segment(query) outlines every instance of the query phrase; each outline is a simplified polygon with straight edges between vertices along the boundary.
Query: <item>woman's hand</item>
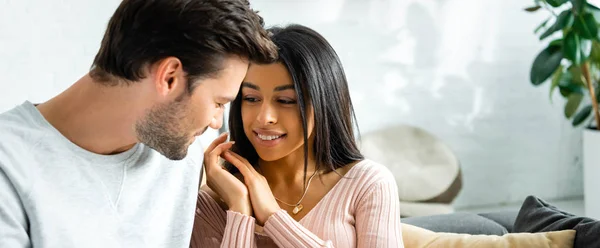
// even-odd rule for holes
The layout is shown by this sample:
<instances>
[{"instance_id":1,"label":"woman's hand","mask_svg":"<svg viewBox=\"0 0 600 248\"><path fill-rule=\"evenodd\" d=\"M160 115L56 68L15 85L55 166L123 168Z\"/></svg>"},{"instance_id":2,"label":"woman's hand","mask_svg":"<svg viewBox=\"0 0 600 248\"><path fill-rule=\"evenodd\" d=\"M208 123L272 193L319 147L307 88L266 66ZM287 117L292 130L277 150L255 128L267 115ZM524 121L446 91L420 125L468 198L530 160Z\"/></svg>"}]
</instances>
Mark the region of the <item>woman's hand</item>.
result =
<instances>
[{"instance_id":1,"label":"woman's hand","mask_svg":"<svg viewBox=\"0 0 600 248\"><path fill-rule=\"evenodd\" d=\"M258 173L246 159L239 155L231 151L225 151L222 157L239 169L244 178L244 182L248 189L255 217L258 222L258 224L262 226L267 221L270 216L281 209L278 204L271 190L265 177Z\"/></svg>"},{"instance_id":2,"label":"woman's hand","mask_svg":"<svg viewBox=\"0 0 600 248\"><path fill-rule=\"evenodd\" d=\"M209 187L224 200L231 211L234 211L245 215L252 216L252 206L251 206L249 193L247 186L224 168L219 162L219 158L232 147L233 142L225 142L227 138L227 134L223 134L213 141L204 154L204 163L207 179L207 186Z\"/></svg>"}]
</instances>

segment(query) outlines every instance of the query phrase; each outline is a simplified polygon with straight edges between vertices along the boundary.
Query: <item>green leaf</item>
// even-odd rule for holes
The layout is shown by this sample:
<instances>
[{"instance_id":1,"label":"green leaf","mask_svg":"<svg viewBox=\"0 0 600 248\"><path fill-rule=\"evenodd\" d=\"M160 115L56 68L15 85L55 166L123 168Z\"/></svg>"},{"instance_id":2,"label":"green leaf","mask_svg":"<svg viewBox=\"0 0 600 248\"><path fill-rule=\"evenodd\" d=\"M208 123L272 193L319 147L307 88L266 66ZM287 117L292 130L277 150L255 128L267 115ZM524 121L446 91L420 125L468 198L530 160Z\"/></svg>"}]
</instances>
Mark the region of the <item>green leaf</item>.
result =
<instances>
[{"instance_id":1,"label":"green leaf","mask_svg":"<svg viewBox=\"0 0 600 248\"><path fill-rule=\"evenodd\" d=\"M578 65L588 59L591 53L592 45L591 40L584 39L574 32L569 32L566 36L563 41L563 49L564 57L572 61L574 64Z\"/></svg>"},{"instance_id":2,"label":"green leaf","mask_svg":"<svg viewBox=\"0 0 600 248\"><path fill-rule=\"evenodd\" d=\"M574 115L578 108L583 98L583 94L570 94L568 98L564 111L565 116L568 120L570 118Z\"/></svg>"},{"instance_id":3,"label":"green leaf","mask_svg":"<svg viewBox=\"0 0 600 248\"><path fill-rule=\"evenodd\" d=\"M575 64L579 64L582 62L580 42L580 37L574 32L569 32L566 36L563 41L563 47L564 57L570 60Z\"/></svg>"},{"instance_id":4,"label":"green leaf","mask_svg":"<svg viewBox=\"0 0 600 248\"><path fill-rule=\"evenodd\" d=\"M552 97L555 90L558 86L561 78L563 75L563 66L561 65L553 74L551 87L550 90L550 101L552 104Z\"/></svg>"},{"instance_id":5,"label":"green leaf","mask_svg":"<svg viewBox=\"0 0 600 248\"><path fill-rule=\"evenodd\" d=\"M589 10L595 10L600 11L600 8L590 3L586 3L586 8Z\"/></svg>"},{"instance_id":6,"label":"green leaf","mask_svg":"<svg viewBox=\"0 0 600 248\"><path fill-rule=\"evenodd\" d=\"M582 70L580 66L571 65L568 69L572 76L571 82L570 83L576 84L582 86L586 86L585 81Z\"/></svg>"},{"instance_id":7,"label":"green leaf","mask_svg":"<svg viewBox=\"0 0 600 248\"><path fill-rule=\"evenodd\" d=\"M542 8L540 7L542 6L537 5L539 6L534 6L523 9L528 12L534 12Z\"/></svg>"},{"instance_id":8,"label":"green leaf","mask_svg":"<svg viewBox=\"0 0 600 248\"><path fill-rule=\"evenodd\" d=\"M576 18L575 19L573 27L576 32L583 38L590 39L596 38L598 34L598 27L595 19L592 13L586 13L582 15L580 15Z\"/></svg>"},{"instance_id":9,"label":"green leaf","mask_svg":"<svg viewBox=\"0 0 600 248\"><path fill-rule=\"evenodd\" d=\"M563 39L561 38L557 39L556 39L550 42L548 46L562 46L563 44Z\"/></svg>"},{"instance_id":10,"label":"green leaf","mask_svg":"<svg viewBox=\"0 0 600 248\"><path fill-rule=\"evenodd\" d=\"M600 20L600 8L589 3L587 3L586 6L586 12L590 13L594 16L595 20Z\"/></svg>"},{"instance_id":11,"label":"green leaf","mask_svg":"<svg viewBox=\"0 0 600 248\"><path fill-rule=\"evenodd\" d=\"M560 92L563 97L568 97L572 94L584 94L585 90L583 85L574 82L573 74L572 74L570 70L565 70L559 80L558 85Z\"/></svg>"},{"instance_id":12,"label":"green leaf","mask_svg":"<svg viewBox=\"0 0 600 248\"><path fill-rule=\"evenodd\" d=\"M595 40L593 41L592 42L592 48L590 56L590 59L593 61L600 61L600 42L599 42Z\"/></svg>"},{"instance_id":13,"label":"green leaf","mask_svg":"<svg viewBox=\"0 0 600 248\"><path fill-rule=\"evenodd\" d=\"M539 85L546 81L556 70L560 65L563 55L560 46L550 45L539 53L535 59L531 68L530 73L530 80L533 85Z\"/></svg>"},{"instance_id":14,"label":"green leaf","mask_svg":"<svg viewBox=\"0 0 600 248\"><path fill-rule=\"evenodd\" d=\"M573 123L572 121L573 126L578 126L582 123L589 117L592 112L592 106L590 105L583 107L575 116L573 119Z\"/></svg>"},{"instance_id":15,"label":"green leaf","mask_svg":"<svg viewBox=\"0 0 600 248\"><path fill-rule=\"evenodd\" d=\"M571 4L572 2L573 9L577 15L578 14L583 13L583 9L587 2L586 0L570 0Z\"/></svg>"},{"instance_id":16,"label":"green leaf","mask_svg":"<svg viewBox=\"0 0 600 248\"><path fill-rule=\"evenodd\" d=\"M548 18L537 27L536 28L533 32L537 34L540 30L546 26L550 19L551 18Z\"/></svg>"},{"instance_id":17,"label":"green leaf","mask_svg":"<svg viewBox=\"0 0 600 248\"><path fill-rule=\"evenodd\" d=\"M554 7L558 7L568 1L569 0L546 0L547 3Z\"/></svg>"},{"instance_id":18,"label":"green leaf","mask_svg":"<svg viewBox=\"0 0 600 248\"><path fill-rule=\"evenodd\" d=\"M564 10L556 19L555 23L551 26L540 36L540 40L542 40L548 37L557 31L561 30L564 28L569 27L573 24L574 20L573 16L572 11L568 10Z\"/></svg>"},{"instance_id":19,"label":"green leaf","mask_svg":"<svg viewBox=\"0 0 600 248\"><path fill-rule=\"evenodd\" d=\"M558 82L558 86L565 88L567 88L573 85L573 86L577 84L572 84L573 76L569 70L567 70L563 72Z\"/></svg>"},{"instance_id":20,"label":"green leaf","mask_svg":"<svg viewBox=\"0 0 600 248\"><path fill-rule=\"evenodd\" d=\"M585 91L584 90L582 87L571 84L571 85L564 87L566 86L563 86L559 85L559 91L563 97L567 97L571 95L572 94L584 94Z\"/></svg>"}]
</instances>

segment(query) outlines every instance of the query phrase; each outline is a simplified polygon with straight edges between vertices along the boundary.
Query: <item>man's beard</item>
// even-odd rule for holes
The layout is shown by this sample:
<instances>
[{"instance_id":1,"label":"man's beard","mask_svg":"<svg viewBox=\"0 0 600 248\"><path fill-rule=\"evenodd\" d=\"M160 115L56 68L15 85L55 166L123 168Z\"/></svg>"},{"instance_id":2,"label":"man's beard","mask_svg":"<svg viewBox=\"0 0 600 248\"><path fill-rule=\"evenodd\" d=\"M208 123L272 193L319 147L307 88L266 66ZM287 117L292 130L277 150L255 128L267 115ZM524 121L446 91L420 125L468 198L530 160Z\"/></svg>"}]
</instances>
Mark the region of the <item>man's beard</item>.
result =
<instances>
[{"instance_id":1,"label":"man's beard","mask_svg":"<svg viewBox=\"0 0 600 248\"><path fill-rule=\"evenodd\" d=\"M143 118L137 121L135 129L139 142L140 142L157 151L166 157L171 160L183 160L187 155L187 151L192 137L188 131L192 129L186 120L190 118L188 112L188 104L179 96L173 103L167 104L162 104L152 108L147 113Z\"/></svg>"}]
</instances>

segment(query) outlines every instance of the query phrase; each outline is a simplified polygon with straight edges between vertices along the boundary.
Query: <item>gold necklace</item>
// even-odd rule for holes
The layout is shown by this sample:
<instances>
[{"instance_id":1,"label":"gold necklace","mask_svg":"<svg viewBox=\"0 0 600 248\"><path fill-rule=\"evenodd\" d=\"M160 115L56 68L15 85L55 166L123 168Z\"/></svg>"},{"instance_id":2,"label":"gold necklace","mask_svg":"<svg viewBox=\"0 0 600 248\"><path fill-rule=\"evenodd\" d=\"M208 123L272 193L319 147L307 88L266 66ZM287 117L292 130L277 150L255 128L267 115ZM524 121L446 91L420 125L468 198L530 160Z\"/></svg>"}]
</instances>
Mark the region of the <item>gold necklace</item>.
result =
<instances>
[{"instance_id":1,"label":"gold necklace","mask_svg":"<svg viewBox=\"0 0 600 248\"><path fill-rule=\"evenodd\" d=\"M314 177L317 173L316 171L315 171L308 181L307 184L304 189L304 192L300 200L295 204L291 204L284 202L273 195L275 199L281 203L290 207L294 207L292 211L293 214L295 215L299 213L299 212L303 210L303 206L301 203L304 198L305 197L311 182Z\"/></svg>"}]
</instances>

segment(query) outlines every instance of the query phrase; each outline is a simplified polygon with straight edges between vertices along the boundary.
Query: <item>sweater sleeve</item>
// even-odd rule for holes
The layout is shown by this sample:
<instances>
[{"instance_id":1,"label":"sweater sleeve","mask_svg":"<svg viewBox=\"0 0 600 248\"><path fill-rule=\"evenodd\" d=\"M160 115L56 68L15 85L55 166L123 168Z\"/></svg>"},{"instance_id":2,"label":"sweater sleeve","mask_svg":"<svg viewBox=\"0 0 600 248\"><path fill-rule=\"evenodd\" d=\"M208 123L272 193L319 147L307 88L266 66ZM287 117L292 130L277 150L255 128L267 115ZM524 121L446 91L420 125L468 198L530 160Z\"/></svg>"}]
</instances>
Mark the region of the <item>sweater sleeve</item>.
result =
<instances>
[{"instance_id":1,"label":"sweater sleeve","mask_svg":"<svg viewBox=\"0 0 600 248\"><path fill-rule=\"evenodd\" d=\"M17 248L26 247L30 247L31 245L30 239L28 233L28 228L27 217L25 211L18 193L11 181L5 172L4 167L0 163L0 200L0 226L0 247L13 247Z\"/></svg>"},{"instance_id":2,"label":"sweater sleeve","mask_svg":"<svg viewBox=\"0 0 600 248\"><path fill-rule=\"evenodd\" d=\"M265 233L276 243L278 247L333 247L332 241L325 241L321 239L314 234L292 218L285 210L280 210L272 215L265 223L264 228Z\"/></svg>"},{"instance_id":3,"label":"sweater sleeve","mask_svg":"<svg viewBox=\"0 0 600 248\"><path fill-rule=\"evenodd\" d=\"M357 247L404 247L402 237L400 217L400 206L396 183L394 178L389 174L380 176L377 180L370 184L360 199L356 211L356 221Z\"/></svg>"},{"instance_id":4,"label":"sweater sleeve","mask_svg":"<svg viewBox=\"0 0 600 248\"><path fill-rule=\"evenodd\" d=\"M195 218L190 245L193 248L214 248L218 247L225 248L237 248L256 247L254 235L255 225L255 218L232 211L224 211L214 199L206 192L200 190L198 197Z\"/></svg>"}]
</instances>

